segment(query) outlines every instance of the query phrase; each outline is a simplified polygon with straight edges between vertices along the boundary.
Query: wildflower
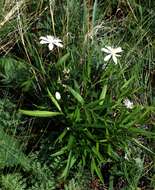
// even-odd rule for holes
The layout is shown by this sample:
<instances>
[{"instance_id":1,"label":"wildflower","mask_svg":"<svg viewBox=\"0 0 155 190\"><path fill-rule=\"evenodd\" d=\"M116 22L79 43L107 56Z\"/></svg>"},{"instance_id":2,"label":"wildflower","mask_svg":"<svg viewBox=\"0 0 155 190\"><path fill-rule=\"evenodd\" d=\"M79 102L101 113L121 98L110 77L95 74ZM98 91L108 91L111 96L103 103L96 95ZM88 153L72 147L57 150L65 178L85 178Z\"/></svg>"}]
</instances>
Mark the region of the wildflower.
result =
<instances>
[{"instance_id":1,"label":"wildflower","mask_svg":"<svg viewBox=\"0 0 155 190\"><path fill-rule=\"evenodd\" d=\"M55 95L56 99L59 100L61 99L61 96L59 92L56 92Z\"/></svg>"},{"instance_id":2,"label":"wildflower","mask_svg":"<svg viewBox=\"0 0 155 190\"><path fill-rule=\"evenodd\" d=\"M70 69L68 68L64 68L63 72L65 76L66 75L70 73Z\"/></svg>"},{"instance_id":3,"label":"wildflower","mask_svg":"<svg viewBox=\"0 0 155 190\"><path fill-rule=\"evenodd\" d=\"M70 69L68 68L64 68L63 72L64 76L64 79L67 80L69 79L70 75Z\"/></svg>"},{"instance_id":4,"label":"wildflower","mask_svg":"<svg viewBox=\"0 0 155 190\"><path fill-rule=\"evenodd\" d=\"M125 153L124 159L127 160L129 160L127 153Z\"/></svg>"},{"instance_id":5,"label":"wildflower","mask_svg":"<svg viewBox=\"0 0 155 190\"><path fill-rule=\"evenodd\" d=\"M133 102L132 102L128 99L126 98L123 102L124 104L127 108L132 109L133 107Z\"/></svg>"},{"instance_id":6,"label":"wildflower","mask_svg":"<svg viewBox=\"0 0 155 190\"><path fill-rule=\"evenodd\" d=\"M54 46L61 47L62 48L63 47L62 40L60 40L60 39L50 35L48 35L45 37L41 36L40 39L40 44L50 44L48 46L49 50L53 50Z\"/></svg>"},{"instance_id":7,"label":"wildflower","mask_svg":"<svg viewBox=\"0 0 155 190\"><path fill-rule=\"evenodd\" d=\"M108 55L105 56L104 61L109 61L112 56L112 58L115 64L117 64L117 57L118 57L122 56L117 53L121 53L123 51L121 47L115 48L109 47L111 46L106 46L106 48L102 48L101 51L102 51L108 54Z\"/></svg>"}]
</instances>

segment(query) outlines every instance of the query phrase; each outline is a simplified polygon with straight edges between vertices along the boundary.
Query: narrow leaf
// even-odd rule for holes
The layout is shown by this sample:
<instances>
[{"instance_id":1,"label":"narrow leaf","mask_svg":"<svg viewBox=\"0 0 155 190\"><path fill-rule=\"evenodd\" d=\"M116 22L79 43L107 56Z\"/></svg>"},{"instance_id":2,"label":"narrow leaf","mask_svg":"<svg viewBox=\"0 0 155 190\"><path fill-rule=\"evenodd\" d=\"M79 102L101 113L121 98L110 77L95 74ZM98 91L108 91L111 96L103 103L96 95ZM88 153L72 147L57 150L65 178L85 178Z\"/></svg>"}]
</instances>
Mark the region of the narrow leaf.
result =
<instances>
[{"instance_id":1,"label":"narrow leaf","mask_svg":"<svg viewBox=\"0 0 155 190\"><path fill-rule=\"evenodd\" d=\"M102 182L103 184L104 182L103 177L100 169L96 164L95 160L93 159L91 162L91 172L95 173L94 172L94 170Z\"/></svg>"},{"instance_id":2,"label":"narrow leaf","mask_svg":"<svg viewBox=\"0 0 155 190\"><path fill-rule=\"evenodd\" d=\"M56 142L59 141L57 142L62 142L63 139L67 133L67 129L65 129L60 135L56 141Z\"/></svg>"},{"instance_id":3,"label":"narrow leaf","mask_svg":"<svg viewBox=\"0 0 155 190\"><path fill-rule=\"evenodd\" d=\"M59 59L56 65L56 67L59 66L63 65L69 57L70 55L70 53L67 53Z\"/></svg>"},{"instance_id":4,"label":"narrow leaf","mask_svg":"<svg viewBox=\"0 0 155 190\"><path fill-rule=\"evenodd\" d=\"M66 153L67 149L67 146L63 147L62 149L55 153L50 156L54 157L59 156L65 153Z\"/></svg>"},{"instance_id":5,"label":"narrow leaf","mask_svg":"<svg viewBox=\"0 0 155 190\"><path fill-rule=\"evenodd\" d=\"M95 146L91 148L93 149L92 150L97 157L100 161L100 162L104 163L105 161L101 153L97 150Z\"/></svg>"},{"instance_id":6,"label":"narrow leaf","mask_svg":"<svg viewBox=\"0 0 155 190\"><path fill-rule=\"evenodd\" d=\"M60 115L64 114L63 113L59 112L46 111L32 110L34 111L28 110L24 110L20 109L19 112L22 114L30 116L39 117L52 117Z\"/></svg>"},{"instance_id":7,"label":"narrow leaf","mask_svg":"<svg viewBox=\"0 0 155 190\"><path fill-rule=\"evenodd\" d=\"M107 85L105 85L102 90L99 100L101 100L99 103L99 105L103 105L106 94L107 90Z\"/></svg>"},{"instance_id":8,"label":"narrow leaf","mask_svg":"<svg viewBox=\"0 0 155 190\"><path fill-rule=\"evenodd\" d=\"M80 103L83 105L84 104L84 100L81 95L72 88L68 86L69 91L72 93L72 94L78 101Z\"/></svg>"},{"instance_id":9,"label":"narrow leaf","mask_svg":"<svg viewBox=\"0 0 155 190\"><path fill-rule=\"evenodd\" d=\"M134 77L131 78L127 81L125 82L121 88L121 90L124 90L124 88L128 88L129 84L133 81Z\"/></svg>"},{"instance_id":10,"label":"narrow leaf","mask_svg":"<svg viewBox=\"0 0 155 190\"><path fill-rule=\"evenodd\" d=\"M74 164L76 162L76 158L75 158L73 154L72 156L72 151L70 151L67 161L67 163L66 167L63 172L61 176L61 177L66 179L71 168Z\"/></svg>"},{"instance_id":11,"label":"narrow leaf","mask_svg":"<svg viewBox=\"0 0 155 190\"><path fill-rule=\"evenodd\" d=\"M93 7L93 11L92 22L94 28L95 26L95 22L97 9L97 0L95 0Z\"/></svg>"}]
</instances>

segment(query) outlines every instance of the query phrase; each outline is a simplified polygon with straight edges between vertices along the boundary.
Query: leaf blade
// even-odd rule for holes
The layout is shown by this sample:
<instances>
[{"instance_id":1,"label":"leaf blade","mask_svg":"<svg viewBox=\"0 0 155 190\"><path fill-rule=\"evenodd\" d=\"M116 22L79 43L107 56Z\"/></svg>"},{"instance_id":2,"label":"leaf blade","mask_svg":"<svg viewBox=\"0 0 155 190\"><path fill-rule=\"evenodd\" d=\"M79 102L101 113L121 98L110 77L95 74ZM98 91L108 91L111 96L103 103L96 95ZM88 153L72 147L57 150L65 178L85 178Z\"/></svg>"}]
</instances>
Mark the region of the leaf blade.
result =
<instances>
[{"instance_id":1,"label":"leaf blade","mask_svg":"<svg viewBox=\"0 0 155 190\"><path fill-rule=\"evenodd\" d=\"M37 117L52 117L60 115L64 114L61 112L57 112L47 111L33 110L25 110L19 109L19 112L24 115L32 116Z\"/></svg>"},{"instance_id":2,"label":"leaf blade","mask_svg":"<svg viewBox=\"0 0 155 190\"><path fill-rule=\"evenodd\" d=\"M83 105L84 104L84 100L82 96L72 88L68 86L68 88L71 93L75 98L76 100L77 98L77 101Z\"/></svg>"}]
</instances>

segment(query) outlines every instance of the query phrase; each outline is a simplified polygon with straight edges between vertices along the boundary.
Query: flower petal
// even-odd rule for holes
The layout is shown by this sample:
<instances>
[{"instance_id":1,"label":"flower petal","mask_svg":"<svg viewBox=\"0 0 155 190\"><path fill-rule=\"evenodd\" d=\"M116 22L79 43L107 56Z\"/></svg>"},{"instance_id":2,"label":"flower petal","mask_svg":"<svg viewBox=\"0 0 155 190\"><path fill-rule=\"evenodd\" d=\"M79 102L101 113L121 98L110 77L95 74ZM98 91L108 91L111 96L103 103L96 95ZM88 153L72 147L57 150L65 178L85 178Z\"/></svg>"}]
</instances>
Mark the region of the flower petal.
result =
<instances>
[{"instance_id":1,"label":"flower petal","mask_svg":"<svg viewBox=\"0 0 155 190\"><path fill-rule=\"evenodd\" d=\"M112 53L107 49L105 48L101 48L101 52L102 51L106 53Z\"/></svg>"},{"instance_id":2,"label":"flower petal","mask_svg":"<svg viewBox=\"0 0 155 190\"><path fill-rule=\"evenodd\" d=\"M63 43L61 42L63 41L58 38L56 38L52 41L57 42Z\"/></svg>"},{"instance_id":3,"label":"flower petal","mask_svg":"<svg viewBox=\"0 0 155 190\"><path fill-rule=\"evenodd\" d=\"M121 57L121 55L117 54L114 55L117 57Z\"/></svg>"},{"instance_id":4,"label":"flower petal","mask_svg":"<svg viewBox=\"0 0 155 190\"><path fill-rule=\"evenodd\" d=\"M112 55L110 54L106 56L105 55L104 61L109 61Z\"/></svg>"},{"instance_id":5,"label":"flower petal","mask_svg":"<svg viewBox=\"0 0 155 190\"><path fill-rule=\"evenodd\" d=\"M48 44L50 42L43 40L42 41L41 39L40 44Z\"/></svg>"},{"instance_id":6,"label":"flower petal","mask_svg":"<svg viewBox=\"0 0 155 190\"><path fill-rule=\"evenodd\" d=\"M117 64L117 59L115 55L113 55L112 58L115 64Z\"/></svg>"},{"instance_id":7,"label":"flower petal","mask_svg":"<svg viewBox=\"0 0 155 190\"><path fill-rule=\"evenodd\" d=\"M42 41L40 41L41 44L45 44L49 43L49 40L45 37L41 36L43 37L38 38Z\"/></svg>"},{"instance_id":8,"label":"flower petal","mask_svg":"<svg viewBox=\"0 0 155 190\"><path fill-rule=\"evenodd\" d=\"M61 47L62 49L63 46L64 45L58 42L53 43L58 47Z\"/></svg>"},{"instance_id":9,"label":"flower petal","mask_svg":"<svg viewBox=\"0 0 155 190\"><path fill-rule=\"evenodd\" d=\"M48 46L49 50L53 50L54 46L51 42Z\"/></svg>"},{"instance_id":10,"label":"flower petal","mask_svg":"<svg viewBox=\"0 0 155 190\"><path fill-rule=\"evenodd\" d=\"M115 53L119 53L123 51L121 47L119 47L115 49Z\"/></svg>"},{"instance_id":11,"label":"flower petal","mask_svg":"<svg viewBox=\"0 0 155 190\"><path fill-rule=\"evenodd\" d=\"M114 48L110 47L111 46L106 46L106 48L110 51L108 52L113 52Z\"/></svg>"},{"instance_id":12,"label":"flower petal","mask_svg":"<svg viewBox=\"0 0 155 190\"><path fill-rule=\"evenodd\" d=\"M43 40L48 40L47 37L44 37L42 36L38 39Z\"/></svg>"},{"instance_id":13,"label":"flower petal","mask_svg":"<svg viewBox=\"0 0 155 190\"><path fill-rule=\"evenodd\" d=\"M47 38L50 43L53 43L54 39L54 36L48 35L47 34Z\"/></svg>"}]
</instances>

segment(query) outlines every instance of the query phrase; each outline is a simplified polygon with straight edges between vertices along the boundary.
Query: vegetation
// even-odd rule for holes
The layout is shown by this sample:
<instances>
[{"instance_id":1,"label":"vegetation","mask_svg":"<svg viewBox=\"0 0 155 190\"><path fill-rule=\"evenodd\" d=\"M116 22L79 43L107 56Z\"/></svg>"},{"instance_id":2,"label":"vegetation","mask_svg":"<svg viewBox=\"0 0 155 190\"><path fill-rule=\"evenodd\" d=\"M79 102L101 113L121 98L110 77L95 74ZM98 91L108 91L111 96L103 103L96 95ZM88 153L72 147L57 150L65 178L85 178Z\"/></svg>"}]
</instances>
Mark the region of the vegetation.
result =
<instances>
[{"instance_id":1,"label":"vegetation","mask_svg":"<svg viewBox=\"0 0 155 190\"><path fill-rule=\"evenodd\" d=\"M155 2L150 0L145 1L137 0L59 0L22 0L18 1L0 0L0 86L1 90L0 107L0 189L5 190L89 190L151 190L155 189L154 160L154 145L155 133L154 129L155 105L155 76L154 71L155 41L154 36Z\"/></svg>"}]
</instances>

